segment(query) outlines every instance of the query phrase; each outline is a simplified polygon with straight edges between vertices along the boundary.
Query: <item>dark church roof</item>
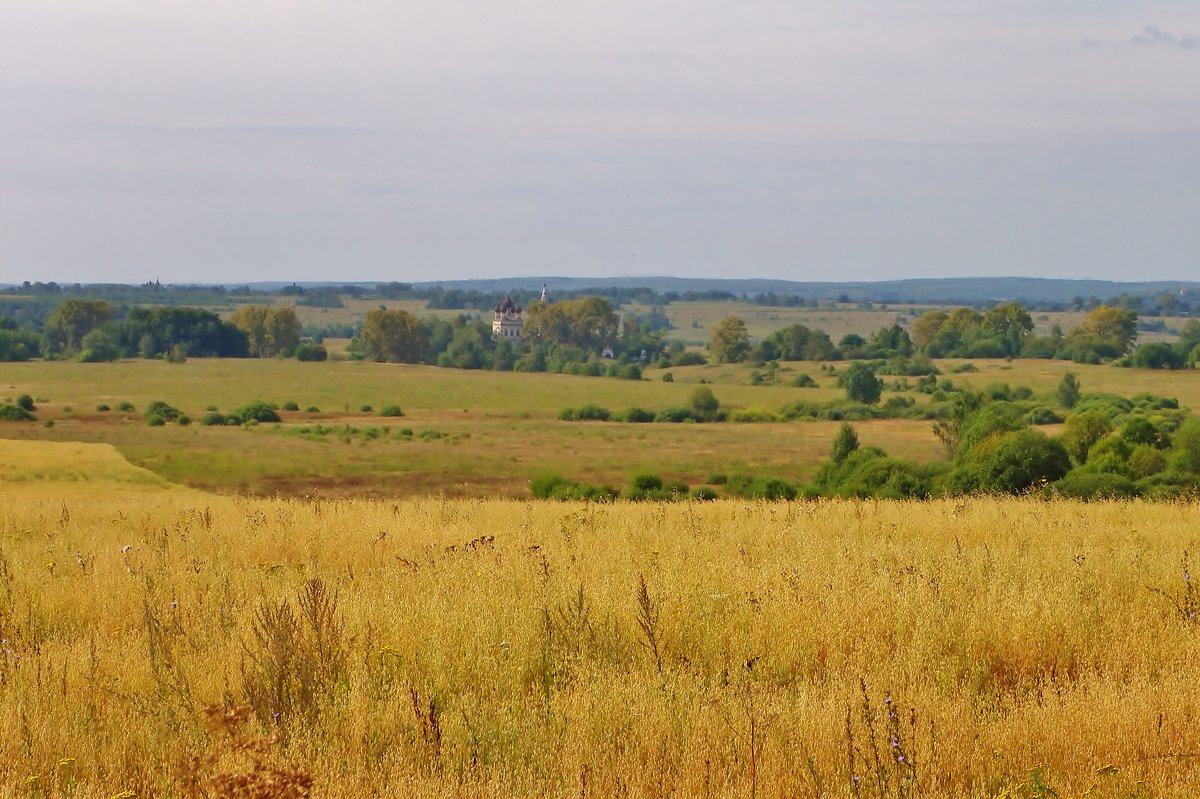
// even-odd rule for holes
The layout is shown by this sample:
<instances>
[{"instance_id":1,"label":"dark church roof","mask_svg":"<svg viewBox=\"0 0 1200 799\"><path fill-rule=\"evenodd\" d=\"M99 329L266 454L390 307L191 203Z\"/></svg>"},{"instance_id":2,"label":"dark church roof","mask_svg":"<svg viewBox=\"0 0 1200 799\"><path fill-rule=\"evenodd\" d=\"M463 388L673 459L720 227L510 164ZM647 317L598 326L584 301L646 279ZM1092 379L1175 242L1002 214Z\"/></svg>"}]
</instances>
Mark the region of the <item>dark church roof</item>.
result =
<instances>
[{"instance_id":1,"label":"dark church roof","mask_svg":"<svg viewBox=\"0 0 1200 799\"><path fill-rule=\"evenodd\" d=\"M493 309L498 313L504 313L511 312L519 314L522 309L518 306L515 303L510 296L506 296L506 298L498 305Z\"/></svg>"}]
</instances>

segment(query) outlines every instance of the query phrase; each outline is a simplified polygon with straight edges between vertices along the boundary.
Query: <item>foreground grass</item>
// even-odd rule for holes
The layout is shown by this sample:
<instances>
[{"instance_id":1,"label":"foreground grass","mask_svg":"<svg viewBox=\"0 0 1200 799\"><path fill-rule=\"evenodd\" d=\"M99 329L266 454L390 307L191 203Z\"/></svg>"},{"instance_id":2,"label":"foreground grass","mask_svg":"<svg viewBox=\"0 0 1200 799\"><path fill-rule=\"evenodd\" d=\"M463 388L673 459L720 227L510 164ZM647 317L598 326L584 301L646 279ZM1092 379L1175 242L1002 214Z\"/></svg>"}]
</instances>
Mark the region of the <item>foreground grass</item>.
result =
<instances>
[{"instance_id":1,"label":"foreground grass","mask_svg":"<svg viewBox=\"0 0 1200 799\"><path fill-rule=\"evenodd\" d=\"M1196 550L1200 506L1046 503L1023 500L915 503L711 504L597 506L437 500L402 502L261 500L159 494L134 504L102 498L32 497L0 490L0 796L301 796L415 796L936 796L957 797L1032 796L1039 781L1067 796L1184 797L1200 782L1200 628L1197 597L1183 575L1184 549Z\"/></svg>"}]
</instances>

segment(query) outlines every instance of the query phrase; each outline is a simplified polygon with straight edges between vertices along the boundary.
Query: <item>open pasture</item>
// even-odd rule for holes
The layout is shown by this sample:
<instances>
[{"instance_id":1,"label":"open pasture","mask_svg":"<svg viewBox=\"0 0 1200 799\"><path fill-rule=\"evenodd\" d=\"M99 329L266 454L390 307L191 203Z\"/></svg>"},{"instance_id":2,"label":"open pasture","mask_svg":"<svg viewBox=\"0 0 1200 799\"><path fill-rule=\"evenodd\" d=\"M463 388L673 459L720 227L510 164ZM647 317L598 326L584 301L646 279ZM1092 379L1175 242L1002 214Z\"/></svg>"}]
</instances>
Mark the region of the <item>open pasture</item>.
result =
<instances>
[{"instance_id":1,"label":"open pasture","mask_svg":"<svg viewBox=\"0 0 1200 799\"><path fill-rule=\"evenodd\" d=\"M550 468L578 478L622 486L637 468L651 469L694 483L730 469L760 470L795 479L808 476L827 453L836 425L714 426L559 422L558 411L591 403L618 410L636 405L655 409L686 404L695 384L535 374L496 373L369 363L194 359L184 364L132 360L115 364L29 363L6 368L1 392L48 398L38 407L39 420L54 420L52 429L39 424L7 424L1 429L7 437L110 443L135 463L174 481L210 490L274 494L403 495L439 493L479 496L524 496L532 476ZM253 427L147 427L136 413L96 412L97 405L130 402L139 410L160 398L199 420L210 405L227 412L254 399L321 408L321 413L283 413L285 425ZM729 405L778 407L800 396L831 398L842 393L831 387L813 390L743 385L717 386L721 401ZM925 424L895 421L876 430L915 457L936 457L936 443ZM402 418L381 418L374 412L395 403L406 413ZM301 434L316 425L344 431L315 437ZM412 431L412 438L397 438L404 428Z\"/></svg>"},{"instance_id":2,"label":"open pasture","mask_svg":"<svg viewBox=\"0 0 1200 799\"><path fill-rule=\"evenodd\" d=\"M876 310L861 310L855 305L848 305L815 309L800 307L791 308L753 305L734 301L717 302L707 301L688 302L678 301L665 306L664 311L673 325L666 335L694 344L703 344L708 341L713 327L724 318L734 316L743 319L753 340L759 340L782 328L795 324L824 330L835 342L848 333L855 333L865 337L879 328L911 320L923 310L926 306L911 305L884 306Z\"/></svg>"},{"instance_id":3,"label":"open pasture","mask_svg":"<svg viewBox=\"0 0 1200 799\"><path fill-rule=\"evenodd\" d=\"M90 365L71 362L6 364L0 377L0 398L27 393L40 399L37 423L3 423L0 434L9 439L111 444L132 463L171 482L223 493L354 496L526 496L530 478L549 469L586 482L624 486L635 471L648 470L695 485L714 475L744 471L804 482L828 455L837 422L685 425L558 421L560 410L594 403L616 411L635 406L653 410L684 405L700 380L707 381L724 406L775 410L795 400L824 401L845 395L815 363L785 363L776 384L751 385L749 365L672 368L674 382L662 382L663 370L647 369L642 382L548 374L497 373L346 361L220 360L193 359L181 365L149 360ZM1200 407L1200 373L1130 370L1041 361L975 361L978 372L950 374L957 361L941 362L949 380L978 388L999 380L1049 395L1065 371L1077 373L1085 391L1112 391L1126 396L1141 391L1177 397L1184 406ZM895 455L925 461L945 456L927 421L883 420L856 423L864 445L878 446ZM320 412L283 412L284 422L253 427L205 427L196 423L213 405L225 413L257 399L320 408ZM164 400L193 418L191 426L148 427L138 413L154 400ZM802 371L818 379L819 389L796 389L785 384ZM391 419L376 414L387 405L400 405L406 416ZM100 403L115 408L123 401L134 404L136 412L96 411Z\"/></svg>"},{"instance_id":4,"label":"open pasture","mask_svg":"<svg viewBox=\"0 0 1200 799\"><path fill-rule=\"evenodd\" d=\"M1195 590L1185 576L1185 551L1197 552L1198 505L995 501L652 504L597 505L426 499L399 502L261 500L160 494L132 504L110 498L26 497L1 488L0 515L0 794L8 796L303 796L449 796L974 797L1057 796L1186 798L1200 782L1200 631Z\"/></svg>"}]
</instances>

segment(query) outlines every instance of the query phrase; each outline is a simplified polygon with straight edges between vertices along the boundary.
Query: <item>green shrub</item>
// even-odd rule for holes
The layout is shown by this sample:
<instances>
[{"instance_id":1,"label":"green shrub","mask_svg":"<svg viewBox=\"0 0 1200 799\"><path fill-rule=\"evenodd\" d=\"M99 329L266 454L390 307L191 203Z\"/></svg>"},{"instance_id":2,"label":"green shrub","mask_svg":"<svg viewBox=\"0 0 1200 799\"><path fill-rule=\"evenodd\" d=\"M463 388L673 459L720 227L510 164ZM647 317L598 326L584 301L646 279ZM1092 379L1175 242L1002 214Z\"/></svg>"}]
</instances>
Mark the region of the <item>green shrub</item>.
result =
<instances>
[{"instance_id":1,"label":"green shrub","mask_svg":"<svg viewBox=\"0 0 1200 799\"><path fill-rule=\"evenodd\" d=\"M601 502L612 501L620 495L613 487L584 483L577 483L564 481L553 488L547 498L562 501L586 501Z\"/></svg>"},{"instance_id":2,"label":"green shrub","mask_svg":"<svg viewBox=\"0 0 1200 799\"><path fill-rule=\"evenodd\" d=\"M569 484L569 481L564 477L555 473L542 473L535 476L530 483L531 494L536 498L545 499L549 499L554 490L560 485Z\"/></svg>"},{"instance_id":3,"label":"green shrub","mask_svg":"<svg viewBox=\"0 0 1200 799\"><path fill-rule=\"evenodd\" d=\"M630 423L649 423L655 421L655 414L651 411L637 407L632 407L614 417L619 421Z\"/></svg>"},{"instance_id":4,"label":"green shrub","mask_svg":"<svg viewBox=\"0 0 1200 799\"><path fill-rule=\"evenodd\" d=\"M328 351L324 346L316 344L306 343L302 343L297 346L295 356L298 361L311 362L319 362L327 360L328 356Z\"/></svg>"},{"instance_id":5,"label":"green shrub","mask_svg":"<svg viewBox=\"0 0 1200 799\"><path fill-rule=\"evenodd\" d=\"M752 481L750 489L746 495L750 498L768 500L791 500L795 498L797 493L793 485L779 478L763 478L759 477Z\"/></svg>"},{"instance_id":6,"label":"green shrub","mask_svg":"<svg viewBox=\"0 0 1200 799\"><path fill-rule=\"evenodd\" d=\"M1013 399L1011 387L1007 383L1001 382L993 382L985 386L983 390L984 395L990 399L996 401L1010 401Z\"/></svg>"},{"instance_id":7,"label":"green shrub","mask_svg":"<svg viewBox=\"0 0 1200 799\"><path fill-rule=\"evenodd\" d=\"M639 365L631 363L619 366L614 376L620 379L633 380L642 380L642 371Z\"/></svg>"},{"instance_id":8,"label":"green shrub","mask_svg":"<svg viewBox=\"0 0 1200 799\"><path fill-rule=\"evenodd\" d=\"M728 494L749 499L774 500L786 499L790 500L795 498L797 494L795 486L779 478L759 477L746 474L736 474L730 476L726 482L725 489Z\"/></svg>"},{"instance_id":9,"label":"green shrub","mask_svg":"<svg viewBox=\"0 0 1200 799\"><path fill-rule=\"evenodd\" d=\"M662 382L670 383L674 382L673 373L669 372L665 372L661 378Z\"/></svg>"},{"instance_id":10,"label":"green shrub","mask_svg":"<svg viewBox=\"0 0 1200 799\"><path fill-rule=\"evenodd\" d=\"M1048 487L1051 494L1072 498L1088 500L1096 500L1137 497L1140 493L1138 487L1133 481L1121 475L1106 473L1099 473L1075 470Z\"/></svg>"},{"instance_id":11,"label":"green shrub","mask_svg":"<svg viewBox=\"0 0 1200 799\"><path fill-rule=\"evenodd\" d=\"M773 411L769 409L760 407L753 407L749 408L735 410L730 412L728 417L729 421L737 423L747 423L778 422L780 417Z\"/></svg>"},{"instance_id":12,"label":"green shrub","mask_svg":"<svg viewBox=\"0 0 1200 799\"><path fill-rule=\"evenodd\" d=\"M99 404L96 408L97 412L109 412L111 409L109 405L105 404Z\"/></svg>"},{"instance_id":13,"label":"green shrub","mask_svg":"<svg viewBox=\"0 0 1200 799\"><path fill-rule=\"evenodd\" d=\"M299 405L293 401L289 401L284 403L281 407L282 410L289 411L299 411Z\"/></svg>"},{"instance_id":14,"label":"green shrub","mask_svg":"<svg viewBox=\"0 0 1200 799\"><path fill-rule=\"evenodd\" d=\"M379 415L383 417L400 417L404 416L402 409L396 405L388 405L379 412Z\"/></svg>"},{"instance_id":15,"label":"green shrub","mask_svg":"<svg viewBox=\"0 0 1200 799\"><path fill-rule=\"evenodd\" d=\"M888 415L892 415L915 406L915 399L911 397L897 396L892 396L882 403L881 410Z\"/></svg>"},{"instance_id":16,"label":"green shrub","mask_svg":"<svg viewBox=\"0 0 1200 799\"><path fill-rule=\"evenodd\" d=\"M369 404L365 404L360 407L360 412L368 413L373 411L373 406Z\"/></svg>"},{"instance_id":17,"label":"green shrub","mask_svg":"<svg viewBox=\"0 0 1200 799\"><path fill-rule=\"evenodd\" d=\"M158 426L163 423L176 421L182 413L178 409L161 400L155 400L149 404L143 414L144 417L151 426ZM152 421L156 419L161 420L157 422Z\"/></svg>"},{"instance_id":18,"label":"green shrub","mask_svg":"<svg viewBox=\"0 0 1200 799\"><path fill-rule=\"evenodd\" d=\"M689 405L696 418L700 420L709 420L715 417L720 407L720 403L710 388L706 386L697 386L691 393L689 399Z\"/></svg>"},{"instance_id":19,"label":"green shrub","mask_svg":"<svg viewBox=\"0 0 1200 799\"><path fill-rule=\"evenodd\" d=\"M838 386L846 390L847 399L853 402L869 405L873 405L879 402L883 388L883 381L877 377L873 367L867 363L856 362L847 367L838 377Z\"/></svg>"},{"instance_id":20,"label":"green shrub","mask_svg":"<svg viewBox=\"0 0 1200 799\"><path fill-rule=\"evenodd\" d=\"M836 464L842 464L848 456L859 448L860 444L855 428L849 422L843 422L835 436L831 448L831 459Z\"/></svg>"},{"instance_id":21,"label":"green shrub","mask_svg":"<svg viewBox=\"0 0 1200 799\"><path fill-rule=\"evenodd\" d=\"M136 412L136 409L134 405L128 402L121 402L115 407L118 412L130 413L128 412Z\"/></svg>"},{"instance_id":22,"label":"green shrub","mask_svg":"<svg viewBox=\"0 0 1200 799\"><path fill-rule=\"evenodd\" d=\"M244 424L248 422L255 422L262 423L282 421L274 405L263 401L255 401L233 411L227 418L227 425L232 420L236 420L236 424Z\"/></svg>"},{"instance_id":23,"label":"green shrub","mask_svg":"<svg viewBox=\"0 0 1200 799\"><path fill-rule=\"evenodd\" d=\"M1031 488L1060 480L1071 470L1071 461L1066 449L1059 441L1051 439L1039 431L1027 429L1002 435L994 448L979 461L983 489L1014 494L1021 493Z\"/></svg>"},{"instance_id":24,"label":"green shrub","mask_svg":"<svg viewBox=\"0 0 1200 799\"><path fill-rule=\"evenodd\" d=\"M15 404L19 407L29 412L34 412L36 408L33 397L28 394L23 394L18 396Z\"/></svg>"},{"instance_id":25,"label":"green shrub","mask_svg":"<svg viewBox=\"0 0 1200 799\"><path fill-rule=\"evenodd\" d=\"M188 426L192 423L190 417L185 414L180 414L176 420L176 423L180 426Z\"/></svg>"},{"instance_id":26,"label":"green shrub","mask_svg":"<svg viewBox=\"0 0 1200 799\"><path fill-rule=\"evenodd\" d=\"M201 419L200 424L204 426L220 426L226 424L226 419L224 415L218 412L212 411L208 411Z\"/></svg>"},{"instance_id":27,"label":"green shrub","mask_svg":"<svg viewBox=\"0 0 1200 799\"><path fill-rule=\"evenodd\" d=\"M723 473L713 473L708 476L707 483L714 485L725 485L728 480L728 476Z\"/></svg>"},{"instance_id":28,"label":"green shrub","mask_svg":"<svg viewBox=\"0 0 1200 799\"><path fill-rule=\"evenodd\" d=\"M816 486L826 494L851 497L923 498L932 494L932 481L929 467L923 467L913 462L887 456L884 451L876 447L865 447L850 451L841 462L833 459L822 466L816 475Z\"/></svg>"},{"instance_id":29,"label":"green shrub","mask_svg":"<svg viewBox=\"0 0 1200 799\"><path fill-rule=\"evenodd\" d=\"M1141 444L1150 445L1162 449L1170 446L1170 439L1164 433L1160 432L1154 423L1144 417L1136 416L1127 421L1120 432L1121 438L1132 444Z\"/></svg>"},{"instance_id":30,"label":"green shrub","mask_svg":"<svg viewBox=\"0 0 1200 799\"><path fill-rule=\"evenodd\" d=\"M689 494L689 486L685 482L677 480L663 482L663 490L673 495L681 497Z\"/></svg>"},{"instance_id":31,"label":"green shrub","mask_svg":"<svg viewBox=\"0 0 1200 799\"><path fill-rule=\"evenodd\" d=\"M1094 412L1102 415L1111 422L1130 413L1134 407L1134 403L1129 399L1115 394L1103 393L1088 393L1081 396L1073 409L1076 414Z\"/></svg>"},{"instance_id":32,"label":"green shrub","mask_svg":"<svg viewBox=\"0 0 1200 799\"><path fill-rule=\"evenodd\" d=\"M1167 457L1163 451L1147 444L1141 444L1134 447L1127 460L1128 466L1135 480L1149 477L1164 471L1167 467Z\"/></svg>"},{"instance_id":33,"label":"green shrub","mask_svg":"<svg viewBox=\"0 0 1200 799\"><path fill-rule=\"evenodd\" d=\"M974 373L979 371L977 367L971 362L967 362L958 365L951 369L951 372L956 374L965 373Z\"/></svg>"},{"instance_id":34,"label":"green shrub","mask_svg":"<svg viewBox=\"0 0 1200 799\"><path fill-rule=\"evenodd\" d=\"M712 501L718 499L718 495L716 491L709 487L705 486L701 486L691 490L688 498L699 501Z\"/></svg>"},{"instance_id":35,"label":"green shrub","mask_svg":"<svg viewBox=\"0 0 1200 799\"><path fill-rule=\"evenodd\" d=\"M37 420L35 416L27 410L19 406L10 404L0 404L0 421L32 421Z\"/></svg>"},{"instance_id":36,"label":"green shrub","mask_svg":"<svg viewBox=\"0 0 1200 799\"><path fill-rule=\"evenodd\" d=\"M693 422L698 421L694 412L687 408L667 408L658 412L655 417L656 422L674 423Z\"/></svg>"},{"instance_id":37,"label":"green shrub","mask_svg":"<svg viewBox=\"0 0 1200 799\"><path fill-rule=\"evenodd\" d=\"M818 383L810 375L803 373L795 377L791 382L792 386L800 388L814 388L818 387Z\"/></svg>"},{"instance_id":38,"label":"green shrub","mask_svg":"<svg viewBox=\"0 0 1200 799\"><path fill-rule=\"evenodd\" d=\"M632 477L630 485L633 491L653 491L663 489L663 481L660 476L650 473L638 473Z\"/></svg>"},{"instance_id":39,"label":"green shrub","mask_svg":"<svg viewBox=\"0 0 1200 799\"><path fill-rule=\"evenodd\" d=\"M1175 471L1167 471L1137 481L1138 490L1148 499L1157 500L1194 499L1200 496L1200 475Z\"/></svg>"},{"instance_id":40,"label":"green shrub","mask_svg":"<svg viewBox=\"0 0 1200 799\"><path fill-rule=\"evenodd\" d=\"M320 408L316 406L309 406L304 409L304 413L321 413Z\"/></svg>"},{"instance_id":41,"label":"green shrub","mask_svg":"<svg viewBox=\"0 0 1200 799\"><path fill-rule=\"evenodd\" d=\"M1041 406L1030 412L1029 417L1030 423L1034 425L1043 425L1058 424L1064 421L1063 417L1049 407Z\"/></svg>"},{"instance_id":42,"label":"green shrub","mask_svg":"<svg viewBox=\"0 0 1200 799\"><path fill-rule=\"evenodd\" d=\"M611 415L610 411L606 408L597 405L589 404L577 409L576 414L576 420L585 421L608 421Z\"/></svg>"}]
</instances>

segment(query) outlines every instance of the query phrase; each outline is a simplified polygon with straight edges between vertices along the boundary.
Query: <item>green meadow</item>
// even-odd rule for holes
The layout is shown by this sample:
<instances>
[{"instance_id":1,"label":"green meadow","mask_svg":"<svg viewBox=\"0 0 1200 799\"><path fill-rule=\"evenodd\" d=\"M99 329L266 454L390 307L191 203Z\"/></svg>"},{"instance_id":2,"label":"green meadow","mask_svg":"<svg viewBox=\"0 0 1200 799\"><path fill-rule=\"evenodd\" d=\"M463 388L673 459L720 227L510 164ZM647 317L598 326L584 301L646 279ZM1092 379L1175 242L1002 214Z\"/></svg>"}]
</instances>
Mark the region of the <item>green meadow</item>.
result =
<instances>
[{"instance_id":1,"label":"green meadow","mask_svg":"<svg viewBox=\"0 0 1200 799\"><path fill-rule=\"evenodd\" d=\"M38 399L37 422L2 424L0 436L9 439L110 444L134 465L174 483L224 493L353 496L527 496L530 479L551 470L573 479L622 487L638 471L652 471L696 486L716 475L744 471L796 481L809 480L828 453L839 423L822 421L686 424L558 421L561 409L591 404L617 412L634 406L654 411L687 405L696 385L707 382L725 409L758 408L777 412L790 401L829 401L845 394L817 363L785 363L774 383L753 385L748 364L645 370L642 381L549 374L500 373L339 360L315 363L268 359L193 359L181 364L144 360L99 364L36 362L5 365L0 373L0 400L27 393ZM943 377L977 389L999 381L1049 396L1065 372L1077 373L1085 390L1131 395L1143 391L1177 398L1183 406L1200 407L1200 372L1157 372L1052 361L973 361L977 372L953 373L963 362L939 361ZM946 457L928 421L891 419L856 422L862 444L881 447L893 455L924 461ZM212 407L224 413L256 400L299 405L300 411L280 411L284 421L247 427L203 426L197 423ZM174 405L195 422L188 426L148 427L140 412L156 399ZM800 389L788 385L801 372L817 379L818 388ZM133 404L134 412L97 411L102 404L115 409L122 403ZM399 405L404 417L382 417L380 409ZM907 393L921 403L927 396Z\"/></svg>"}]
</instances>

